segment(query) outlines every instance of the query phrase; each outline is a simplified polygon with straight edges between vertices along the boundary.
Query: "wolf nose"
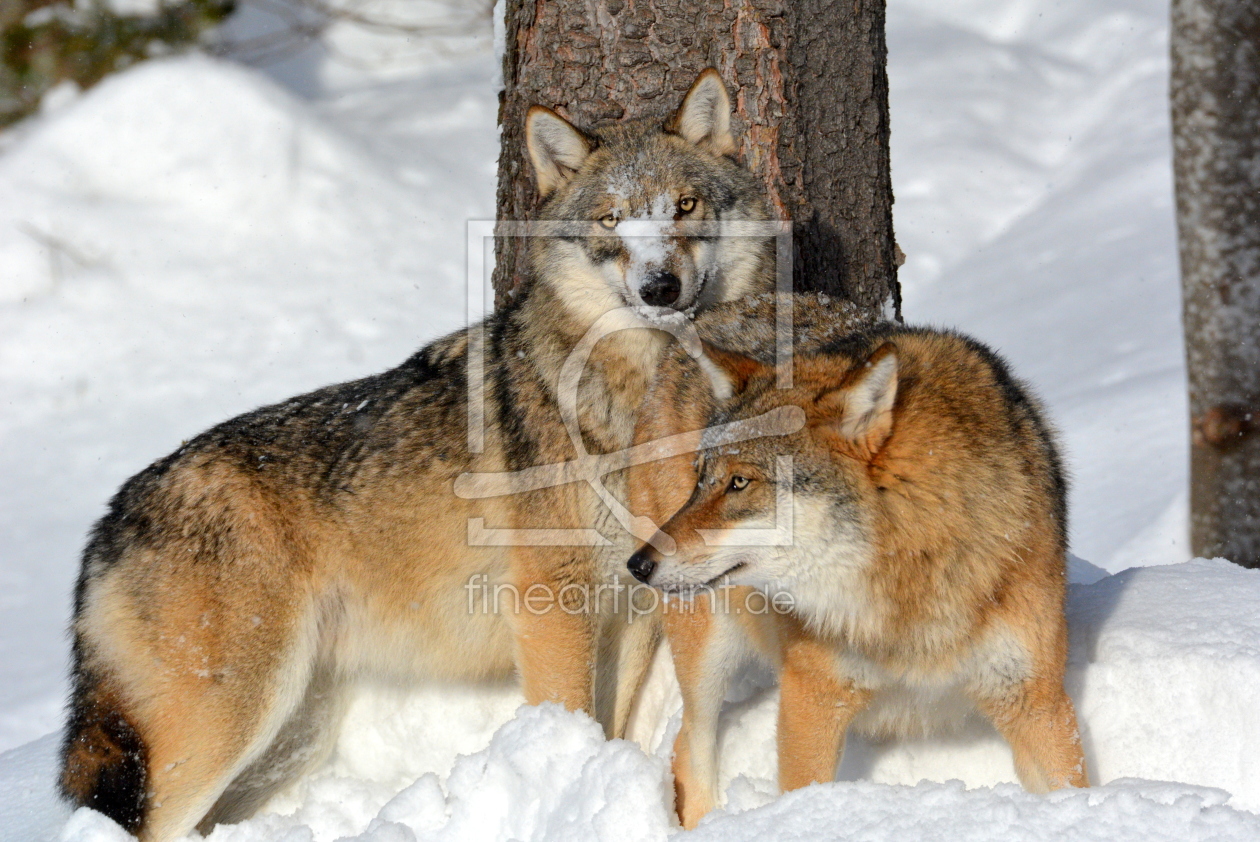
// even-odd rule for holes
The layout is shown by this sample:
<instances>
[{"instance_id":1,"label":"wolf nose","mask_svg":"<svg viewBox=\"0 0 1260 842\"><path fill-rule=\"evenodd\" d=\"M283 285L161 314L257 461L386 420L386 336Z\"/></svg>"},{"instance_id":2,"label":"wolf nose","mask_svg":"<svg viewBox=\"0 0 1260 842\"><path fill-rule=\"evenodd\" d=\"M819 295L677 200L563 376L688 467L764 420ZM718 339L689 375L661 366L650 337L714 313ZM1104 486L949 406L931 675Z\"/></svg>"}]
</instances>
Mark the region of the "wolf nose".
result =
<instances>
[{"instance_id":1,"label":"wolf nose","mask_svg":"<svg viewBox=\"0 0 1260 842\"><path fill-rule=\"evenodd\" d=\"M646 549L635 553L629 560L627 566L632 575L640 582L647 584L656 566L656 562L649 558Z\"/></svg>"},{"instance_id":2,"label":"wolf nose","mask_svg":"<svg viewBox=\"0 0 1260 842\"><path fill-rule=\"evenodd\" d=\"M671 272L661 270L652 273L640 289L640 296L646 305L660 307L669 307L677 301L681 292L681 283L679 278Z\"/></svg>"}]
</instances>

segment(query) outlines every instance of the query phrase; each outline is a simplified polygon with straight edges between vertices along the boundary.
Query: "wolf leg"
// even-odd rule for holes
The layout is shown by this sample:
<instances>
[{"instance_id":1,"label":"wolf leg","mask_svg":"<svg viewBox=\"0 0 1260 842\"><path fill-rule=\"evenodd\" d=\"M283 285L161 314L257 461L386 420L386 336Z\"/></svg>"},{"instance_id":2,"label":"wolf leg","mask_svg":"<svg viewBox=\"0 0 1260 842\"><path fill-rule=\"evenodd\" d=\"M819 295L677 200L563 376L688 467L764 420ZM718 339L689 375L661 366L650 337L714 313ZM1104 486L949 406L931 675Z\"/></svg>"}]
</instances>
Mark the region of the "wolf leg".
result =
<instances>
[{"instance_id":1,"label":"wolf leg","mask_svg":"<svg viewBox=\"0 0 1260 842\"><path fill-rule=\"evenodd\" d=\"M835 648L810 636L798 627L785 639L780 677L780 700L777 741L780 790L785 792L817 782L832 781L843 751L846 731L853 720L870 702L871 693L856 687L838 672Z\"/></svg>"},{"instance_id":2,"label":"wolf leg","mask_svg":"<svg viewBox=\"0 0 1260 842\"><path fill-rule=\"evenodd\" d=\"M250 817L273 796L304 773L313 769L328 757L335 743L348 698L340 680L332 669L326 666L315 671L300 705L292 712L266 750L246 768L236 776L198 826L198 832L207 837L216 824L232 824Z\"/></svg>"},{"instance_id":3,"label":"wolf leg","mask_svg":"<svg viewBox=\"0 0 1260 842\"><path fill-rule=\"evenodd\" d=\"M592 671L595 642L595 633L588 618L554 609L546 614L521 613L515 620L519 668L524 695L528 704L540 704L548 701L560 703L570 710L592 713Z\"/></svg>"},{"instance_id":4,"label":"wolf leg","mask_svg":"<svg viewBox=\"0 0 1260 842\"><path fill-rule=\"evenodd\" d=\"M643 600L642 593L658 602L657 594L629 587L627 599L634 599L638 590L639 601L633 605L617 607L626 609L604 615L600 651L595 674L595 700L596 718L604 727L608 738L624 738L633 707L660 640L661 628L660 609Z\"/></svg>"},{"instance_id":5,"label":"wolf leg","mask_svg":"<svg viewBox=\"0 0 1260 842\"><path fill-rule=\"evenodd\" d=\"M77 620L76 714L71 717L64 754L63 790L75 803L95 806L106 783L107 805L123 806L128 829L147 842L163 842L186 835L203 819L236 776L267 750L307 693L318 643L318 620L313 611L271 601L271 613L255 605L209 617L205 593L186 577L155 591L145 612L135 607L123 576L115 575L94 583ZM155 630L154 615L164 618L163 628ZM99 746L107 749L101 765Z\"/></svg>"},{"instance_id":6,"label":"wolf leg","mask_svg":"<svg viewBox=\"0 0 1260 842\"><path fill-rule=\"evenodd\" d=\"M1060 679L1035 677L999 698L981 699L976 703L1011 746L1017 773L1023 786L1031 792L1042 793L1067 787L1088 787L1089 783L1073 703L1064 690Z\"/></svg>"},{"instance_id":7,"label":"wolf leg","mask_svg":"<svg viewBox=\"0 0 1260 842\"><path fill-rule=\"evenodd\" d=\"M596 621L598 605L591 602L592 590L585 578L558 579L553 573L557 570L571 574L575 568L582 568L584 558L556 559L557 548L539 547L518 547L513 556L516 573L514 580L519 598L510 615L516 642L516 660L527 704L557 702L569 709L594 715L593 680L599 629Z\"/></svg>"},{"instance_id":8,"label":"wolf leg","mask_svg":"<svg viewBox=\"0 0 1260 842\"><path fill-rule=\"evenodd\" d=\"M153 700L144 719L148 722L149 775L148 792L150 811L140 838L146 842L162 842L186 835L198 825L208 829L216 819L241 819L260 804L260 798L289 780L283 773L260 793L250 786L231 788L234 780L268 752L305 698L312 679L311 659L306 652L290 650L283 663L265 675L251 675L251 669L209 687L205 681L168 679ZM226 801L221 800L225 792L232 793Z\"/></svg>"},{"instance_id":9,"label":"wolf leg","mask_svg":"<svg viewBox=\"0 0 1260 842\"><path fill-rule=\"evenodd\" d=\"M689 600L667 604L664 610L664 623L683 700L682 724L676 740L672 766L675 782L676 808L683 827L691 829L717 804L718 775L717 744L719 716L726 691L734 674L748 658L750 651L748 634L734 616L724 610L720 593L699 593Z\"/></svg>"},{"instance_id":10,"label":"wolf leg","mask_svg":"<svg viewBox=\"0 0 1260 842\"><path fill-rule=\"evenodd\" d=\"M1063 685L1068 649L1068 633L1062 607L1062 578L1052 579L1059 589L1049 590L1041 580L1029 578L1011 588L1005 614L994 621L993 628L999 640L1006 638L1018 645L1012 650L1004 645L993 651L993 663L981 679L969 689L978 709L987 716L1011 747L1019 780L1028 791L1041 793L1067 787L1084 787L1089 785L1074 706ZM1055 567L1062 569L1061 559Z\"/></svg>"}]
</instances>

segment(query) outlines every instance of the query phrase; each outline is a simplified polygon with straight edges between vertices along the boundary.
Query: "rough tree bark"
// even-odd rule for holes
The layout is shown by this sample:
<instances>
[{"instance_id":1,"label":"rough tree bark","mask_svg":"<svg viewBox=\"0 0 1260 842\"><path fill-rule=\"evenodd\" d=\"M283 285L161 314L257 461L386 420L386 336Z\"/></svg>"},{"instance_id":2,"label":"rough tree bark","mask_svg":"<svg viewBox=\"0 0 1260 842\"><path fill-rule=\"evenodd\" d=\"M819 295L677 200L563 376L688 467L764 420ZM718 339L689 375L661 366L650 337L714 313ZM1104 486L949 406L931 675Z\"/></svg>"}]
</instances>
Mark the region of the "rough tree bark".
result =
<instances>
[{"instance_id":1,"label":"rough tree bark","mask_svg":"<svg viewBox=\"0 0 1260 842\"><path fill-rule=\"evenodd\" d=\"M1260 6L1253 0L1172 0L1172 97L1174 159L1192 431L1191 464L1191 537L1194 553L1208 557L1223 556L1247 567L1260 567Z\"/></svg>"},{"instance_id":2,"label":"rough tree bark","mask_svg":"<svg viewBox=\"0 0 1260 842\"><path fill-rule=\"evenodd\" d=\"M883 0L508 0L500 123L502 136L497 202L499 219L531 220L538 204L524 147L523 120L529 104L545 104L580 126L671 112L702 68L717 67L736 99L733 126L740 140L738 159L763 178L777 217L793 220L795 289L826 291L870 309L900 315L889 159L889 128ZM524 281L522 242L502 237L496 245L495 290L500 301Z\"/></svg>"}]
</instances>

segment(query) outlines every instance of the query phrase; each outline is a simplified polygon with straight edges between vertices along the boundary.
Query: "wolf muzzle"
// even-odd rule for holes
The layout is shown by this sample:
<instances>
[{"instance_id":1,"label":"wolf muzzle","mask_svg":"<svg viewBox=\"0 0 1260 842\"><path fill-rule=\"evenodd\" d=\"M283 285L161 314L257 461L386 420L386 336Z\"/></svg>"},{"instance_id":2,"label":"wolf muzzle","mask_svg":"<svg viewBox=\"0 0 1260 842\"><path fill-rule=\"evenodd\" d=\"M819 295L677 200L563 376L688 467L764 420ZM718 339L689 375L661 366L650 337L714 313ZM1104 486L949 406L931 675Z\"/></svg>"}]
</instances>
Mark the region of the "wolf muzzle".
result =
<instances>
[{"instance_id":1,"label":"wolf muzzle","mask_svg":"<svg viewBox=\"0 0 1260 842\"><path fill-rule=\"evenodd\" d=\"M657 270L649 274L646 281L639 290L639 295L646 305L656 307L668 307L673 305L679 298L682 286L679 278L674 274L666 270Z\"/></svg>"}]
</instances>

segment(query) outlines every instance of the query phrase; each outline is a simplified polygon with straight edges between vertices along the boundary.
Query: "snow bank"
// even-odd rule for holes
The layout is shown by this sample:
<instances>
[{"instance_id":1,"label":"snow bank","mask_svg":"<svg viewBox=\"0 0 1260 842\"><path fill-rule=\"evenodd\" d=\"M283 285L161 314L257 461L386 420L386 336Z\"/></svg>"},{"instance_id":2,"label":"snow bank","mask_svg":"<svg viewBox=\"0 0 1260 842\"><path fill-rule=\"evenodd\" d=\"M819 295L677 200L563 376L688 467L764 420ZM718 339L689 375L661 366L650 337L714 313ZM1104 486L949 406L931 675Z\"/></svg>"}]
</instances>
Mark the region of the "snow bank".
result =
<instances>
[{"instance_id":1,"label":"snow bank","mask_svg":"<svg viewBox=\"0 0 1260 842\"><path fill-rule=\"evenodd\" d=\"M185 259L250 248L307 248L318 243L314 255L333 250L350 251L355 258L390 254L399 224L418 218L418 197L402 189L367 152L323 122L290 95L245 68L197 55L140 64L132 71L109 78L88 95L37 126L21 144L0 159L0 263L0 301L16 301L51 289L59 270L49 266L59 248L73 263L102 264L129 239L128 263L155 251L166 259L177 248ZM157 242L144 242L145 232L162 232Z\"/></svg>"},{"instance_id":2,"label":"snow bank","mask_svg":"<svg viewBox=\"0 0 1260 842\"><path fill-rule=\"evenodd\" d=\"M1234 805L1260 812L1260 731L1257 727L1256 702L1260 694L1260 571L1245 570L1220 559L1159 567L1131 569L1087 587L1074 588L1068 607L1072 641L1069 689L1077 701L1087 753L1096 779L1137 778L1189 781L1232 791Z\"/></svg>"},{"instance_id":3,"label":"snow bank","mask_svg":"<svg viewBox=\"0 0 1260 842\"><path fill-rule=\"evenodd\" d=\"M1260 832L1260 816L1225 807L1226 794L1217 790L1141 781L1122 781L1086 791L1059 792L1046 797L1032 796L1013 784L968 791L957 781L944 784L922 783L915 786L884 786L867 783L817 785L784 796L767 806L734 816L716 817L685 836L689 840L807 840L857 842L904 842L908 840L987 842L1041 842L1045 840L1071 840L1077 842L1180 842L1211 839L1223 842L1254 840Z\"/></svg>"},{"instance_id":4,"label":"snow bank","mask_svg":"<svg viewBox=\"0 0 1260 842\"><path fill-rule=\"evenodd\" d=\"M327 777L304 783L305 801L290 815L267 814L235 826L218 826L207 838L213 842L263 842L267 840L340 840L347 842L412 842L419 838L443 842L474 840L556 840L593 839L639 842L663 839L669 827L669 794L664 763L624 741L605 741L602 730L593 720L550 705L523 708L496 732L486 748L457 760L442 784L434 773L426 774L397 794L355 778ZM113 842L129 838L101 815L83 808L72 816L60 838L66 842Z\"/></svg>"}]
</instances>

